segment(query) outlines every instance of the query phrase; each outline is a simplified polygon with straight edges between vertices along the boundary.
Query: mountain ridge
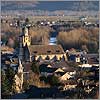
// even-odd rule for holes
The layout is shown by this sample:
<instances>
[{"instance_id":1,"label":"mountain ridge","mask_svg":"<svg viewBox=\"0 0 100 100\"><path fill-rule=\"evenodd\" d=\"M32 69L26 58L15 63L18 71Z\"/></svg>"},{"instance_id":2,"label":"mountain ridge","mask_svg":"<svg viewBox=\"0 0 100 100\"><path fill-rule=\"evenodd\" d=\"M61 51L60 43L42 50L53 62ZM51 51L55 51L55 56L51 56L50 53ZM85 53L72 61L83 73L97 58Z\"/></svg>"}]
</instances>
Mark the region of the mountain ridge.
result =
<instances>
[{"instance_id":1,"label":"mountain ridge","mask_svg":"<svg viewBox=\"0 0 100 100\"><path fill-rule=\"evenodd\" d=\"M42 10L46 11L44 10L49 11L64 10L68 10L77 11L79 10L84 11L88 11L86 10L91 11L91 10L95 11L99 11L99 1L37 1L39 2L35 1L1 1L1 9L2 11L9 10Z\"/></svg>"}]
</instances>

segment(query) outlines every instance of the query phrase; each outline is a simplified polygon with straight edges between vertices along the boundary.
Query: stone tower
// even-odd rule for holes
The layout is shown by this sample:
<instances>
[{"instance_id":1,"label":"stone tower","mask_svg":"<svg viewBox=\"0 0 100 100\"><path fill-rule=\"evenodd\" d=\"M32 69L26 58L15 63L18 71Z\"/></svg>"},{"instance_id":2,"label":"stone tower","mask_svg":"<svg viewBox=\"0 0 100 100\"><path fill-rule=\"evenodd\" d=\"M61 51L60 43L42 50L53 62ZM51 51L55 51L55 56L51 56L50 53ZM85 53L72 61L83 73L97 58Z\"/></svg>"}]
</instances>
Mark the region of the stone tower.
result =
<instances>
[{"instance_id":1,"label":"stone tower","mask_svg":"<svg viewBox=\"0 0 100 100\"><path fill-rule=\"evenodd\" d=\"M19 57L21 60L22 62L24 59L24 52L25 54L24 50L25 52L25 46L29 46L31 44L31 40L28 33L30 33L27 31L29 31L27 27L26 26L22 28L22 32L19 37Z\"/></svg>"},{"instance_id":2,"label":"stone tower","mask_svg":"<svg viewBox=\"0 0 100 100\"><path fill-rule=\"evenodd\" d=\"M26 26L23 30L24 35L23 38L23 46L25 47L27 43L27 46L31 45L30 44L30 38L28 32L28 28Z\"/></svg>"}]
</instances>

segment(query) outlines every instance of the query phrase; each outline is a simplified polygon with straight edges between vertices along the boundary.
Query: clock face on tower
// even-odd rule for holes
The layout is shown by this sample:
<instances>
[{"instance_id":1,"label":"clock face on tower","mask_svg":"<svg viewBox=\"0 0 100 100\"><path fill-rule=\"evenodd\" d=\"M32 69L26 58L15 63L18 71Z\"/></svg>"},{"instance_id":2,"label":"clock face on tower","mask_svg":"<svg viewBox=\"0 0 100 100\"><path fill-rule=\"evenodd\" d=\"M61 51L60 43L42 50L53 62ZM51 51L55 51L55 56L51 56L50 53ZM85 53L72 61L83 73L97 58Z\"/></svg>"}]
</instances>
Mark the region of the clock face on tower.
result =
<instances>
[{"instance_id":1,"label":"clock face on tower","mask_svg":"<svg viewBox=\"0 0 100 100\"><path fill-rule=\"evenodd\" d=\"M25 27L23 29L23 37L22 35L23 46L25 46L27 44L28 47L30 44L30 38L28 34L28 29L29 28Z\"/></svg>"},{"instance_id":2,"label":"clock face on tower","mask_svg":"<svg viewBox=\"0 0 100 100\"><path fill-rule=\"evenodd\" d=\"M29 47L30 43L30 39L29 36L25 36L24 38L23 36L23 44L25 47L26 43Z\"/></svg>"}]
</instances>

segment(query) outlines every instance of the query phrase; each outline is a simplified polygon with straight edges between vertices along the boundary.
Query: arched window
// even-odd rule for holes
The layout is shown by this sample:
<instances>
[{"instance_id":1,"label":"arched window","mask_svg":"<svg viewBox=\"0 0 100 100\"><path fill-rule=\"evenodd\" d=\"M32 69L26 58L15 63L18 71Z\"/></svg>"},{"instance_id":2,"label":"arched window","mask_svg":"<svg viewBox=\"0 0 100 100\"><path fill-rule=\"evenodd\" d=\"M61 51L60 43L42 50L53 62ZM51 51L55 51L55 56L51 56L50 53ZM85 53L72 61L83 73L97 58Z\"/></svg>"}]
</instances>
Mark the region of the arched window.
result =
<instances>
[{"instance_id":1,"label":"arched window","mask_svg":"<svg viewBox=\"0 0 100 100\"><path fill-rule=\"evenodd\" d=\"M32 59L31 57L32 61L33 61L37 60L34 58L36 58L35 54L33 57L32 55Z\"/></svg>"},{"instance_id":2,"label":"arched window","mask_svg":"<svg viewBox=\"0 0 100 100\"><path fill-rule=\"evenodd\" d=\"M50 60L50 57L47 55L45 59L46 60Z\"/></svg>"},{"instance_id":3,"label":"arched window","mask_svg":"<svg viewBox=\"0 0 100 100\"><path fill-rule=\"evenodd\" d=\"M39 62L43 60L41 56L38 56L40 57L36 60Z\"/></svg>"},{"instance_id":4,"label":"arched window","mask_svg":"<svg viewBox=\"0 0 100 100\"><path fill-rule=\"evenodd\" d=\"M63 54L61 61L65 61L65 56Z\"/></svg>"},{"instance_id":5,"label":"arched window","mask_svg":"<svg viewBox=\"0 0 100 100\"><path fill-rule=\"evenodd\" d=\"M55 55L52 60L55 61L57 61L57 56Z\"/></svg>"}]
</instances>

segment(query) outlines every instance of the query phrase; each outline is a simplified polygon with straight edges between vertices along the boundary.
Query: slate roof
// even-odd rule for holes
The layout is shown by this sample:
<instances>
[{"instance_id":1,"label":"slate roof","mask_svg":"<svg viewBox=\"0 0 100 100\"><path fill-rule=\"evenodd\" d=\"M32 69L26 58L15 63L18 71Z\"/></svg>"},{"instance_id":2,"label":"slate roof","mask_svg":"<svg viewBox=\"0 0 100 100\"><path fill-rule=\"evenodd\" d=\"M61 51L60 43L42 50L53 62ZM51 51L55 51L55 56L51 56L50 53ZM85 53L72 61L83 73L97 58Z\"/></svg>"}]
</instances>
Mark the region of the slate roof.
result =
<instances>
[{"instance_id":1,"label":"slate roof","mask_svg":"<svg viewBox=\"0 0 100 100\"><path fill-rule=\"evenodd\" d=\"M45 55L54 54L64 54L64 51L62 47L60 46L62 45L31 45L28 47L30 54L35 55L44 55L47 54Z\"/></svg>"},{"instance_id":2,"label":"slate roof","mask_svg":"<svg viewBox=\"0 0 100 100\"><path fill-rule=\"evenodd\" d=\"M72 72L76 69L68 65L68 63L64 61L61 62L53 63L51 64L52 68L61 68L63 71L68 72Z\"/></svg>"}]
</instances>

